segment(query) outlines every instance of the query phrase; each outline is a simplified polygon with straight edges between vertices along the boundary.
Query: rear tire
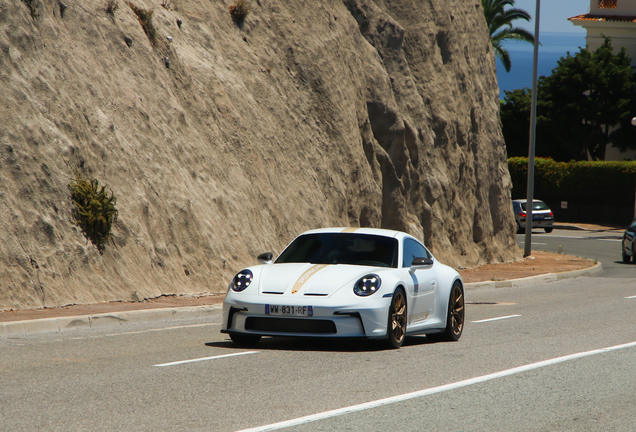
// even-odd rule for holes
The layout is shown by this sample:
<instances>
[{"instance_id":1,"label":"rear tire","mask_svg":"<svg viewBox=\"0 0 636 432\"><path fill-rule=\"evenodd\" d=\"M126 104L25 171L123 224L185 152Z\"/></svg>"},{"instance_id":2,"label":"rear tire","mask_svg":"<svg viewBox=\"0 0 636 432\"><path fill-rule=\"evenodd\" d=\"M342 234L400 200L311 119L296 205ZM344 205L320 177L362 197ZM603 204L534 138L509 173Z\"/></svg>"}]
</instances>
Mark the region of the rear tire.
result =
<instances>
[{"instance_id":1,"label":"rear tire","mask_svg":"<svg viewBox=\"0 0 636 432\"><path fill-rule=\"evenodd\" d=\"M632 257L626 254L624 250L622 250L622 259L623 263L630 263L632 258Z\"/></svg>"},{"instance_id":2,"label":"rear tire","mask_svg":"<svg viewBox=\"0 0 636 432\"><path fill-rule=\"evenodd\" d=\"M388 338L387 345L389 349L396 349L401 347L405 339L407 316L407 308L406 297L403 288L398 288L393 294L388 314L387 333Z\"/></svg>"},{"instance_id":3,"label":"rear tire","mask_svg":"<svg viewBox=\"0 0 636 432\"><path fill-rule=\"evenodd\" d=\"M522 228L519 223L520 222L516 222L517 228L517 234L524 234L525 232L525 228Z\"/></svg>"},{"instance_id":4,"label":"rear tire","mask_svg":"<svg viewBox=\"0 0 636 432\"><path fill-rule=\"evenodd\" d=\"M256 345L260 341L261 337L260 335L256 335L237 333L230 333L229 335L232 341L236 344L242 346L251 346Z\"/></svg>"},{"instance_id":5,"label":"rear tire","mask_svg":"<svg viewBox=\"0 0 636 432\"><path fill-rule=\"evenodd\" d=\"M447 324L444 332L437 336L438 340L456 341L460 338L464 328L465 312L464 292L460 282L456 281L453 285L450 294L447 315Z\"/></svg>"},{"instance_id":6,"label":"rear tire","mask_svg":"<svg viewBox=\"0 0 636 432\"><path fill-rule=\"evenodd\" d=\"M547 233L551 233L553 230L553 228L544 228L545 232Z\"/></svg>"}]
</instances>

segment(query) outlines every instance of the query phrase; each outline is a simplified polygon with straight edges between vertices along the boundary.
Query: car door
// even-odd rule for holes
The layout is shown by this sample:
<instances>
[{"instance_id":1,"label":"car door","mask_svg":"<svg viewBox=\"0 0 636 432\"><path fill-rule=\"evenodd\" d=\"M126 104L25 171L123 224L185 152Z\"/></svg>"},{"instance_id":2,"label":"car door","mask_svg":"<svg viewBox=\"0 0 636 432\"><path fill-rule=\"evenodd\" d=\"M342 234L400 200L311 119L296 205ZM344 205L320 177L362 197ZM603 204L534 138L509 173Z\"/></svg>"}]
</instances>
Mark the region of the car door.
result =
<instances>
[{"instance_id":1,"label":"car door","mask_svg":"<svg viewBox=\"0 0 636 432\"><path fill-rule=\"evenodd\" d=\"M437 289L437 279L433 265L415 268L411 268L411 264L415 258L432 258L430 254L425 247L415 240L410 238L406 238L403 243L403 260L402 265L408 282L408 294L411 299L408 314L409 316L407 324L415 326L423 322L434 313L434 306L435 293Z\"/></svg>"}]
</instances>

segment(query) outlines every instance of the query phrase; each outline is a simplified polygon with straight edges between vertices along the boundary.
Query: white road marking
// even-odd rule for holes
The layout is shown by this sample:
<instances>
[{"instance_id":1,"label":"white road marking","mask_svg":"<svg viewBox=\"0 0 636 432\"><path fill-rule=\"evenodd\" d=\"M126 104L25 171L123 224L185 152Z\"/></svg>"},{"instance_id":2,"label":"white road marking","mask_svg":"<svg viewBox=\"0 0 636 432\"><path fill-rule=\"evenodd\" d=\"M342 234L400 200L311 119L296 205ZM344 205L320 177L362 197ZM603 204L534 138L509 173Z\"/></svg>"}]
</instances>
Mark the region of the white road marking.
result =
<instances>
[{"instance_id":1,"label":"white road marking","mask_svg":"<svg viewBox=\"0 0 636 432\"><path fill-rule=\"evenodd\" d=\"M202 324L186 325L181 326L177 326L162 328L158 328L139 331L124 332L111 334L107 334L104 336L117 336L122 335L137 334L141 333L161 331L168 330L185 328L198 327L206 326L221 325L221 323L206 323Z\"/></svg>"},{"instance_id":2,"label":"white road marking","mask_svg":"<svg viewBox=\"0 0 636 432\"><path fill-rule=\"evenodd\" d=\"M625 297L625 299L631 299L636 298L636 295L628 297Z\"/></svg>"},{"instance_id":3,"label":"white road marking","mask_svg":"<svg viewBox=\"0 0 636 432\"><path fill-rule=\"evenodd\" d=\"M548 245L544 243L540 243L532 242L533 245L546 245L546 246ZM525 244L525 242L520 242L520 244Z\"/></svg>"},{"instance_id":4,"label":"white road marking","mask_svg":"<svg viewBox=\"0 0 636 432\"><path fill-rule=\"evenodd\" d=\"M174 362L152 365L156 367L161 367L177 365L197 362L217 359L243 355L254 354L258 353L258 351L250 351L246 352L243 352L231 354L201 358Z\"/></svg>"},{"instance_id":5,"label":"white road marking","mask_svg":"<svg viewBox=\"0 0 636 432\"><path fill-rule=\"evenodd\" d=\"M500 320L517 317L521 317L521 315L508 315L510 316L505 316L488 319L480 320L476 321L472 321L472 323L482 323L487 322Z\"/></svg>"},{"instance_id":6,"label":"white road marking","mask_svg":"<svg viewBox=\"0 0 636 432\"><path fill-rule=\"evenodd\" d=\"M238 431L239 432L261 432L277 430L326 419L338 416L370 409L444 392L517 374L565 362L595 355L628 348L636 347L636 342L632 342L610 347L583 352L551 359L514 368L449 384L404 394L360 404L293 419L276 423Z\"/></svg>"},{"instance_id":7,"label":"white road marking","mask_svg":"<svg viewBox=\"0 0 636 432\"><path fill-rule=\"evenodd\" d=\"M618 242L622 242L622 239L597 239L600 241L607 241Z\"/></svg>"}]
</instances>

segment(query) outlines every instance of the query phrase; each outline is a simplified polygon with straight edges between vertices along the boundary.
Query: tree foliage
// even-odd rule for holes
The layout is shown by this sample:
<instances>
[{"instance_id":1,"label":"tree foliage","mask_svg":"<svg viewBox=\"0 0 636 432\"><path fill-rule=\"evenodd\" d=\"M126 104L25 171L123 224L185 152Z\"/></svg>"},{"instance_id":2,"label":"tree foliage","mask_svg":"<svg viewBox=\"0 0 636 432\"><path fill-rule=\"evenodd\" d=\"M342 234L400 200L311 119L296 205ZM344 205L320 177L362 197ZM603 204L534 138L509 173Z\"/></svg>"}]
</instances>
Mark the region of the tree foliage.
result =
<instances>
[{"instance_id":1,"label":"tree foliage","mask_svg":"<svg viewBox=\"0 0 636 432\"><path fill-rule=\"evenodd\" d=\"M587 160L588 156L593 160L604 160L606 148L609 143L622 150L636 147L636 129L630 125L631 118L636 114L636 82L630 60L623 47L617 54L613 53L611 42L607 37L602 46L595 51L582 49L573 56L569 54L561 58L550 76L540 78L538 84L536 147L536 156L552 157L557 160ZM505 91L505 97L501 107L501 115L504 136L510 156L526 156L529 137L530 90L526 88L512 91Z\"/></svg>"},{"instance_id":2,"label":"tree foliage","mask_svg":"<svg viewBox=\"0 0 636 432\"><path fill-rule=\"evenodd\" d=\"M513 27L513 21L520 19L529 21L531 17L527 12L518 8L503 9L507 6L514 6L515 0L480 0L484 10L484 14L488 28L491 42L495 55L499 58L508 73L511 68L511 61L508 51L503 47L503 43L508 40L524 41L534 44L534 38L532 34L526 30L518 27Z\"/></svg>"}]
</instances>

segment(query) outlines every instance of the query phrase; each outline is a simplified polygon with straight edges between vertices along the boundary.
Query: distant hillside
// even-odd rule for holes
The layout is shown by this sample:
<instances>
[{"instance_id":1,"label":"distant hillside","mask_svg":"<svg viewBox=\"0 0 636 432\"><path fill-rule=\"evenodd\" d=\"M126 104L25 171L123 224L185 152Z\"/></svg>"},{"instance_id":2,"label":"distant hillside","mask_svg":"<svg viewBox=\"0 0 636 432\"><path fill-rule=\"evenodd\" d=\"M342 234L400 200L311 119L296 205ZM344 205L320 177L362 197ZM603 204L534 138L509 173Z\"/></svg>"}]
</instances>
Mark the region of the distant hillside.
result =
<instances>
[{"instance_id":1,"label":"distant hillside","mask_svg":"<svg viewBox=\"0 0 636 432\"><path fill-rule=\"evenodd\" d=\"M306 229L329 226L371 226L404 230L424 240L439 260L455 266L516 259L518 253L514 237L506 153L500 129L495 63L479 1L253 0L247 17L236 24L227 9L234 3L212 0L175 0L169 1L131 0L138 13L125 1L111 2L118 8L107 13L108 0L0 0L0 310L147 298L169 293L224 292L232 275L267 250L278 254L294 236ZM75 169L107 186L116 196L119 216L114 228L115 246L107 245L102 256L73 223L68 187ZM138 11L154 11L144 31Z\"/></svg>"}]
</instances>

